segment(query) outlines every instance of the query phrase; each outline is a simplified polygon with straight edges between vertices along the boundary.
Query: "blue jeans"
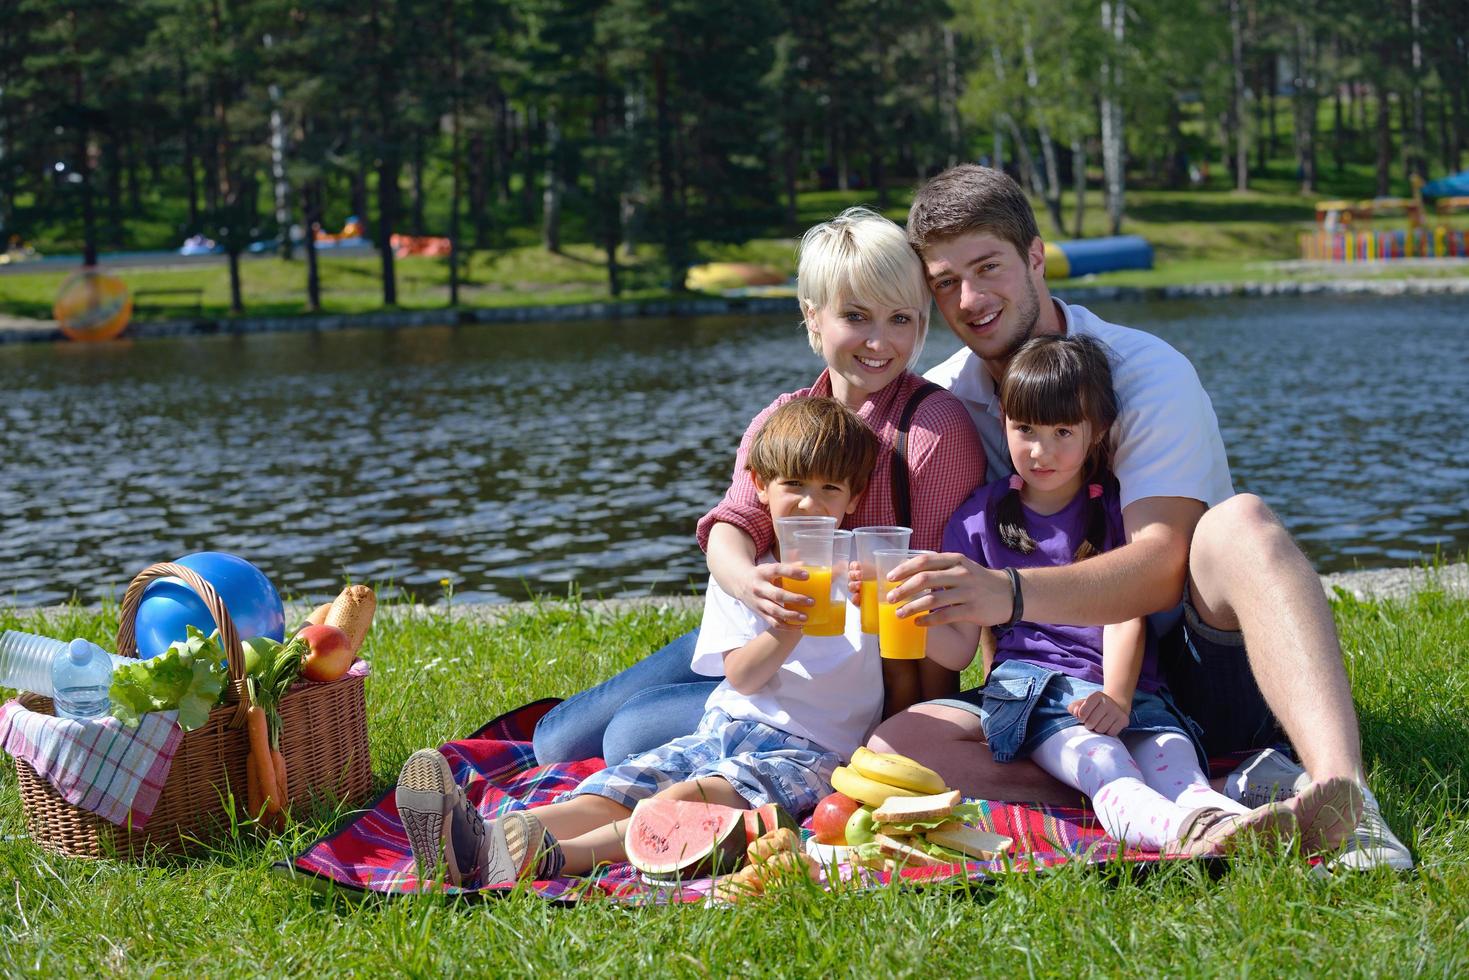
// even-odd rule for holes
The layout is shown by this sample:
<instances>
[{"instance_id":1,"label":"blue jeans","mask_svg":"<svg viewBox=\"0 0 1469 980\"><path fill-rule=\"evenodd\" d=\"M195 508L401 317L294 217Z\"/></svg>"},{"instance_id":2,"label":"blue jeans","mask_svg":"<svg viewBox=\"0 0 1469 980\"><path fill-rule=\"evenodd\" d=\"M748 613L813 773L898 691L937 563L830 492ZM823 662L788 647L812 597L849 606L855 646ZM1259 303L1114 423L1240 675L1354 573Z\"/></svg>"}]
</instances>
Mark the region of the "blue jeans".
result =
<instances>
[{"instance_id":1,"label":"blue jeans","mask_svg":"<svg viewBox=\"0 0 1469 980\"><path fill-rule=\"evenodd\" d=\"M697 628L591 689L576 694L555 707L540 720L533 734L533 747L538 765L600 757L612 764L694 732L703 716L704 704L719 682L691 671L690 666L698 634Z\"/></svg>"}]
</instances>

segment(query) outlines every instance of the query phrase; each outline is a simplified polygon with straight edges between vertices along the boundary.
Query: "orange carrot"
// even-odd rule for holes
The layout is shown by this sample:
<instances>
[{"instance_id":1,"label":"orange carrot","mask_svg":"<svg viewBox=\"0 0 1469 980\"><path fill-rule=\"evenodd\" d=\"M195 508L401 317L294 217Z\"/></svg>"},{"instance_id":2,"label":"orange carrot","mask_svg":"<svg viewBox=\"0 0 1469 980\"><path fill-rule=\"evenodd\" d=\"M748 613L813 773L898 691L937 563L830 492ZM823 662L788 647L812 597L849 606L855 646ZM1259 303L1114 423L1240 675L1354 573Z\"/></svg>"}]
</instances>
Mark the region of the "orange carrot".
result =
<instances>
[{"instance_id":1,"label":"orange carrot","mask_svg":"<svg viewBox=\"0 0 1469 980\"><path fill-rule=\"evenodd\" d=\"M290 798L286 770L286 763L282 752L278 749L272 749L271 755L277 786L280 792L282 805L288 804Z\"/></svg>"},{"instance_id":2,"label":"orange carrot","mask_svg":"<svg viewBox=\"0 0 1469 980\"><path fill-rule=\"evenodd\" d=\"M260 815L263 809L263 802L259 784L258 775L253 752L247 756L246 776L247 780L247 812L249 817L256 818Z\"/></svg>"},{"instance_id":3,"label":"orange carrot","mask_svg":"<svg viewBox=\"0 0 1469 980\"><path fill-rule=\"evenodd\" d=\"M247 729L250 747L247 763L253 765L257 774L266 814L270 815L279 810L281 797L276 784L274 766L271 755L265 713L258 705L252 705L247 711Z\"/></svg>"}]
</instances>

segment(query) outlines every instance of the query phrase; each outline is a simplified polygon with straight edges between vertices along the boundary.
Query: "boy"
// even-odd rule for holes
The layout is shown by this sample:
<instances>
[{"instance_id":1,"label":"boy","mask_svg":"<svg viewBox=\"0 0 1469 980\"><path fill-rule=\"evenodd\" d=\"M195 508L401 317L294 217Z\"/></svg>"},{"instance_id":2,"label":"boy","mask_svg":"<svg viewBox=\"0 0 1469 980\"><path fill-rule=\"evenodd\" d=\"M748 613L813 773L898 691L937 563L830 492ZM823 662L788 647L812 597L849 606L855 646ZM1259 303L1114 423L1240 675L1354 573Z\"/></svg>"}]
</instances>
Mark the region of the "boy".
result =
<instances>
[{"instance_id":1,"label":"boy","mask_svg":"<svg viewBox=\"0 0 1469 980\"><path fill-rule=\"evenodd\" d=\"M883 691L875 638L861 634L859 614L848 615L844 636L807 637L797 628L771 627L710 580L693 666L695 672L726 678L709 697L697 731L598 772L551 804L532 810L512 810L487 826L454 783L447 762L435 748L415 752L402 768L395 799L422 879L443 860L450 883L510 884L529 874L537 879L589 872L599 864L626 860L623 842L627 819L637 801L657 795L750 809L774 802L796 815L808 811L831 790L830 776L880 719ZM877 439L856 414L831 398L799 398L774 411L754 438L747 462L761 502L774 518L793 516L841 517L854 511L879 453Z\"/></svg>"}]
</instances>

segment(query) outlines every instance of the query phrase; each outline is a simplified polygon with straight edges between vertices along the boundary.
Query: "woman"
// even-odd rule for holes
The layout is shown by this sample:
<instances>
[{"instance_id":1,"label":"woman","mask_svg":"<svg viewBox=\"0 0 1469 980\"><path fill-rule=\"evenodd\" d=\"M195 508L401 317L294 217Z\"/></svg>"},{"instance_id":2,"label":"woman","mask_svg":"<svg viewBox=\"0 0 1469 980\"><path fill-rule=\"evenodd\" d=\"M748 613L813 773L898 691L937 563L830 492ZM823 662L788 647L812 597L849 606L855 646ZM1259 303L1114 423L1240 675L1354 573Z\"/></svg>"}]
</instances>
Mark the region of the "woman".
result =
<instances>
[{"instance_id":1,"label":"woman","mask_svg":"<svg viewBox=\"0 0 1469 980\"><path fill-rule=\"evenodd\" d=\"M955 398L911 372L926 337L931 299L921 266L900 227L870 210L855 207L808 231L801 241L797 291L809 342L827 366L809 388L780 396L750 423L736 457L733 481L721 503L700 520L697 533L712 575L723 589L769 622L800 623L805 614L789 608L806 599L781 587L780 576L798 573L796 566L755 565L756 557L772 548L773 531L768 514L759 501L745 464L749 442L771 412L794 397L832 396L857 412L877 435L882 448L873 478L846 527L900 524L913 527L912 547L937 550L948 516L984 481L984 454L966 411ZM693 731L715 682L690 670L696 633L689 633L607 681L556 706L536 727L534 747L539 764L599 756L614 762ZM958 691L957 674L928 661L884 661L885 715L921 700L950 696Z\"/></svg>"}]
</instances>

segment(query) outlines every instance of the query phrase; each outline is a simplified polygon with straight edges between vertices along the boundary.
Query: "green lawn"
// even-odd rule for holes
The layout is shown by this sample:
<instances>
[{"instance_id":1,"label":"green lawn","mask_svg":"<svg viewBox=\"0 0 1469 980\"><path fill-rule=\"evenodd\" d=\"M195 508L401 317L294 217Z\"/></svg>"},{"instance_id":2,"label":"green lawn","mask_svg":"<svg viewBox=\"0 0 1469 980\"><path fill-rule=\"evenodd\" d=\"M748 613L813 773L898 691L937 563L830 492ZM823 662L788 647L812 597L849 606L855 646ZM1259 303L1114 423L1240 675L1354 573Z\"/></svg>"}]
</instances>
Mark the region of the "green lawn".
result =
<instances>
[{"instance_id":1,"label":"green lawn","mask_svg":"<svg viewBox=\"0 0 1469 980\"><path fill-rule=\"evenodd\" d=\"M266 869L328 828L330 814L313 815L272 841L248 832L205 857L138 864L74 861L47 856L24 839L13 769L0 777L0 905L0 975L89 976L101 971L129 976L400 973L548 977L562 974L710 976L1185 975L1466 975L1469 971L1469 745L1464 736L1469 695L1469 604L1430 587L1406 601L1377 603L1341 598L1334 604L1362 722L1366 759L1386 816L1421 861L1414 874L1379 873L1322 881L1294 857L1240 859L1215 881L1199 866L1178 864L1141 879L1110 869L1075 869L976 888L883 891L836 896L804 891L734 909L674 908L633 910L601 904L558 910L523 896L475 905L420 899L351 903L278 877ZM694 614L645 609L612 616L562 601L496 623L381 614L365 648L375 667L367 692L375 781L386 788L411 750L465 734L496 714L536 697L571 693L627 664L693 624ZM116 611L72 609L49 618L0 610L0 626L108 642Z\"/></svg>"},{"instance_id":2,"label":"green lawn","mask_svg":"<svg viewBox=\"0 0 1469 980\"><path fill-rule=\"evenodd\" d=\"M1269 263L1299 258L1298 235L1314 228L1314 200L1298 194L1292 176L1271 172L1243 194L1219 187L1180 191L1141 189L1129 191L1123 232L1144 237L1154 246L1156 264L1153 270L1108 273L1066 282L1062 286L1114 285L1148 287L1198 283L1333 279L1345 273L1364 278L1469 276L1469 265L1451 262L1441 267L1379 265L1373 268L1279 269ZM559 304L609 300L603 253L588 243L570 243L558 254L524 243L469 254L461 270L461 306L476 307ZM737 245L706 242L698 246L699 261L741 261L768 264L793 277L798 232L854 204L876 205L876 192L807 192L798 197L798 225ZM303 314L306 266L299 251L292 262L273 257L242 259L241 276L246 313L254 316ZM379 260L373 255L343 257L321 252L323 309L330 313L358 313L382 309ZM117 269L117 273L134 289L201 288L204 315L229 316L228 266L220 265ZM71 269L0 275L0 313L47 319L59 286ZM448 305L448 260L417 257L397 261L398 307L410 309L442 308ZM669 276L659 247L646 243L623 271L623 299L667 299ZM1075 197L1068 192L1062 200L1066 231L1058 234L1040 202L1035 202L1043 236L1060 241L1071 237ZM1108 233L1100 190L1087 193L1084 228L1087 238ZM172 304L135 313L136 317L194 316L194 307L169 296L158 301ZM893 190L885 214L903 221L909 201L908 191ZM1429 222L1469 228L1469 214L1443 219L1433 215ZM1340 189L1357 189L1359 174L1344 175ZM1378 222L1383 229L1404 226L1400 219Z\"/></svg>"}]
</instances>

